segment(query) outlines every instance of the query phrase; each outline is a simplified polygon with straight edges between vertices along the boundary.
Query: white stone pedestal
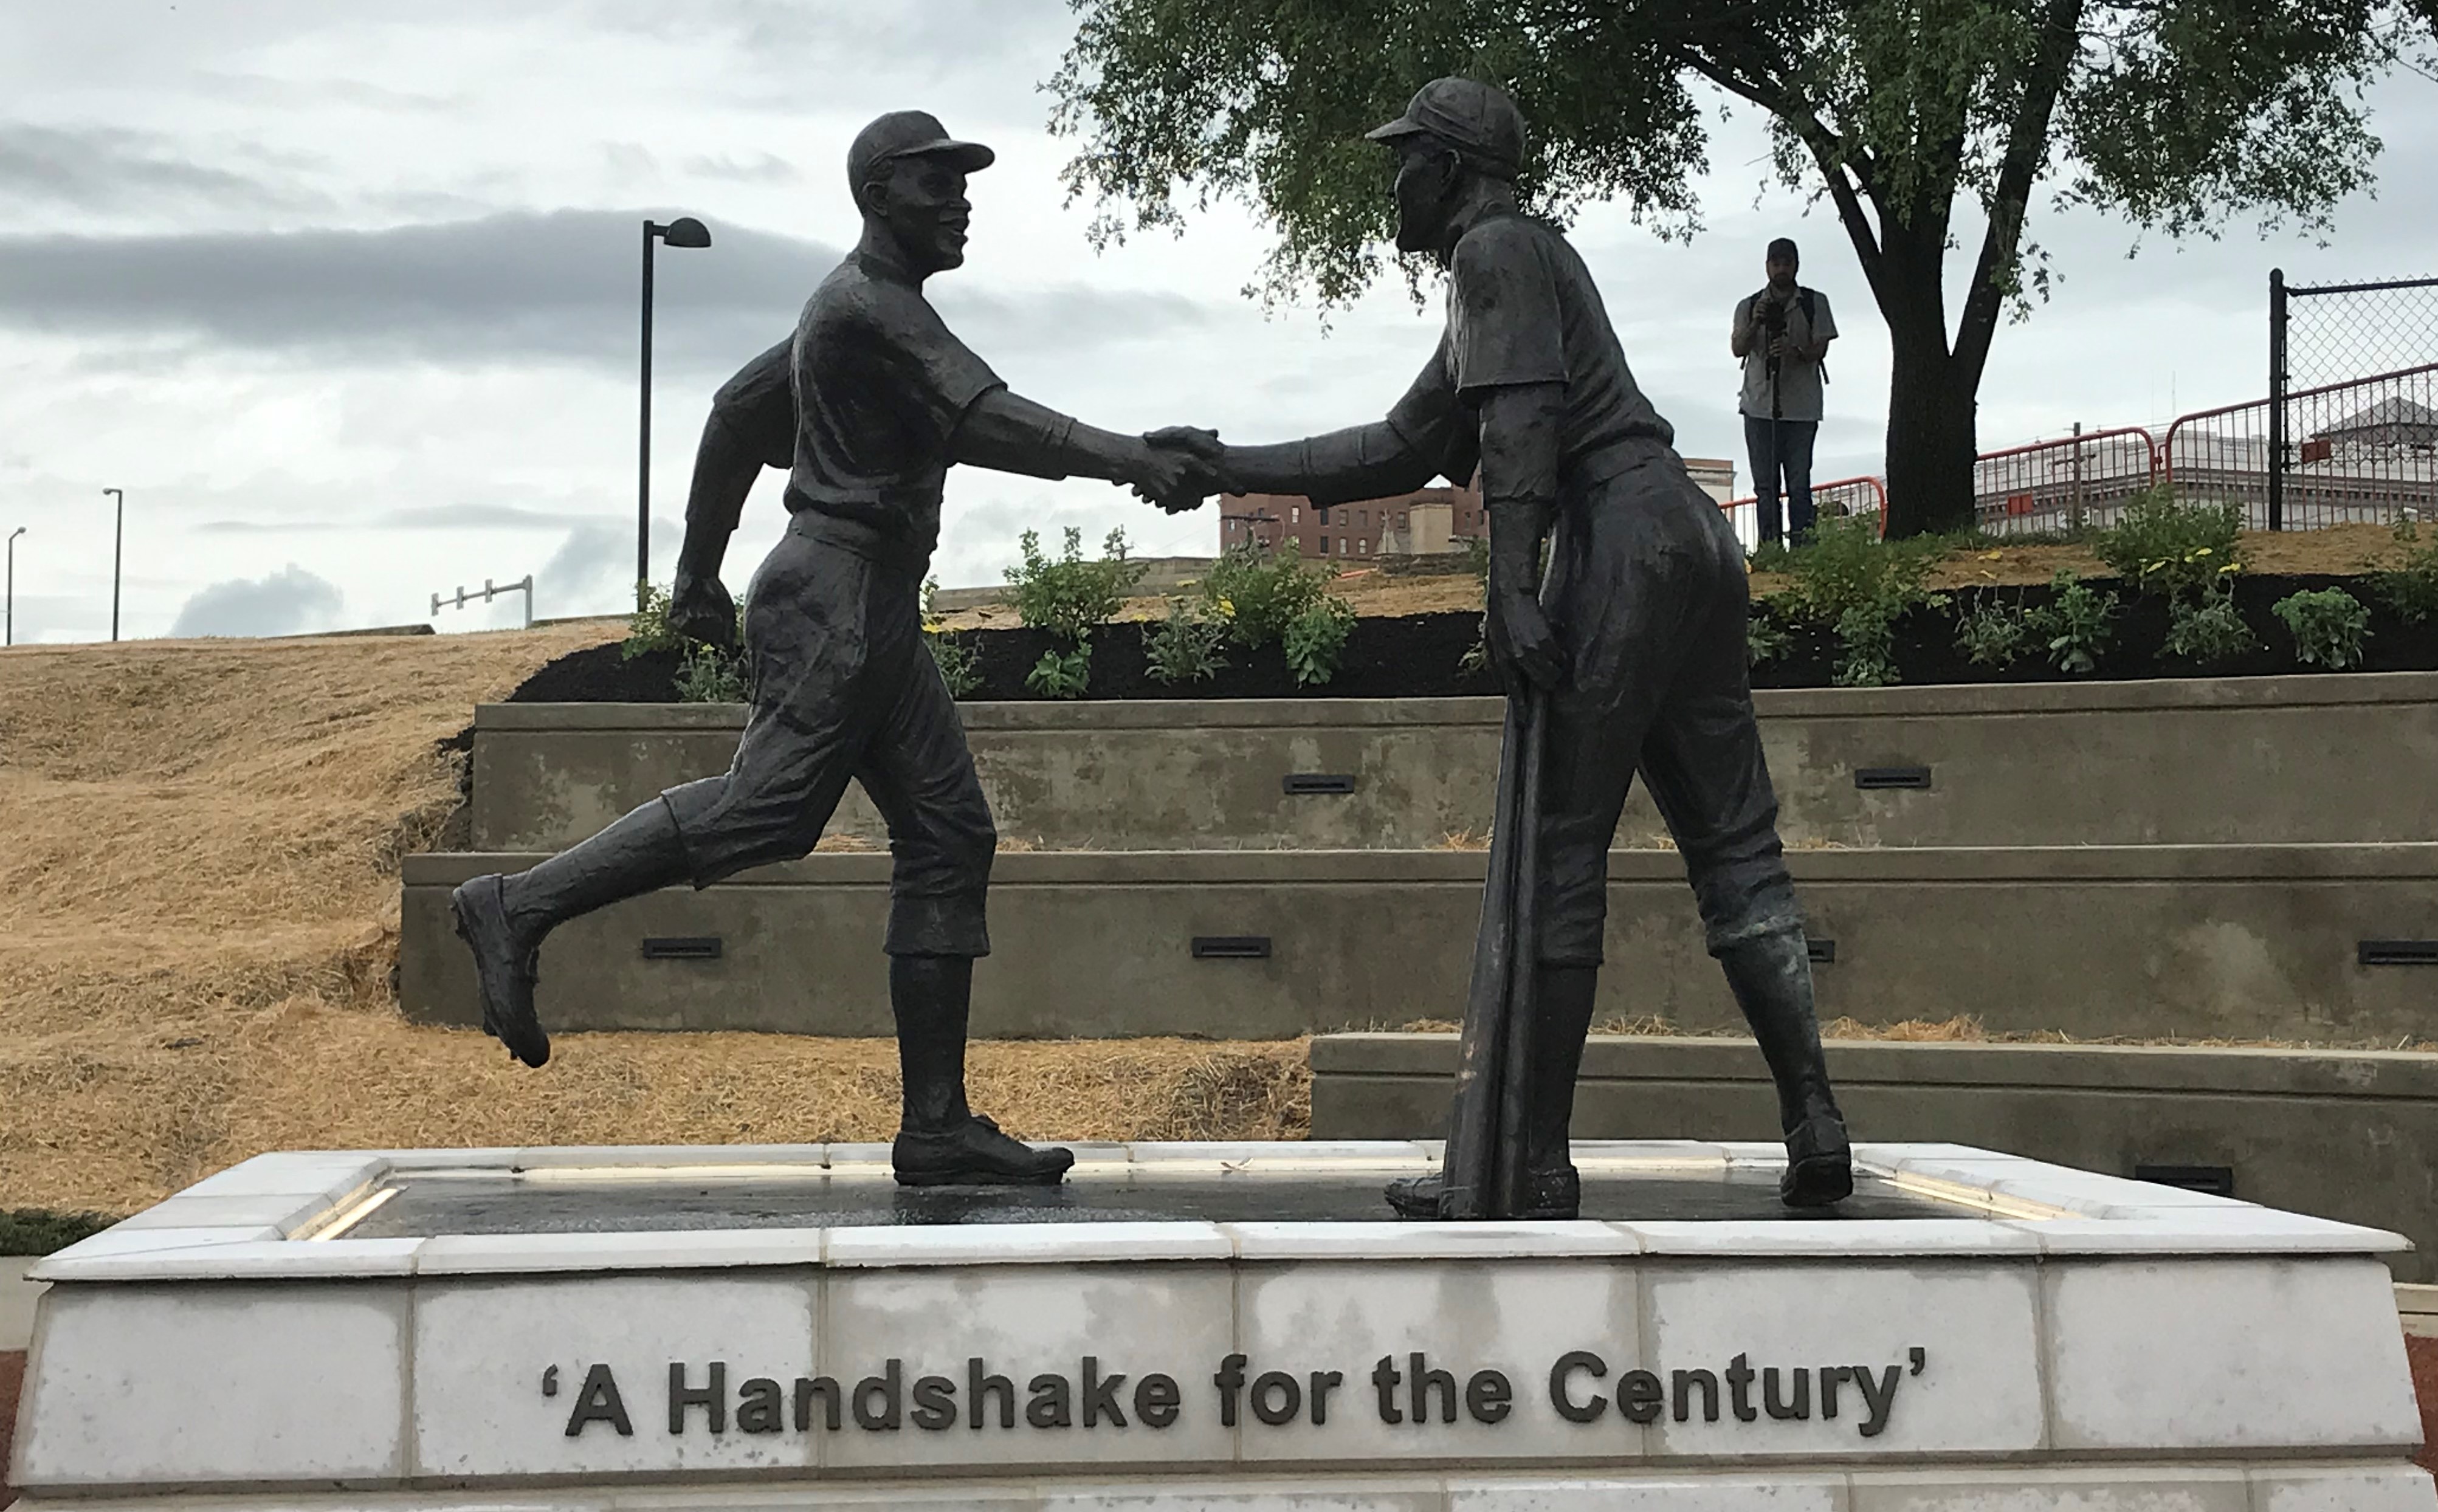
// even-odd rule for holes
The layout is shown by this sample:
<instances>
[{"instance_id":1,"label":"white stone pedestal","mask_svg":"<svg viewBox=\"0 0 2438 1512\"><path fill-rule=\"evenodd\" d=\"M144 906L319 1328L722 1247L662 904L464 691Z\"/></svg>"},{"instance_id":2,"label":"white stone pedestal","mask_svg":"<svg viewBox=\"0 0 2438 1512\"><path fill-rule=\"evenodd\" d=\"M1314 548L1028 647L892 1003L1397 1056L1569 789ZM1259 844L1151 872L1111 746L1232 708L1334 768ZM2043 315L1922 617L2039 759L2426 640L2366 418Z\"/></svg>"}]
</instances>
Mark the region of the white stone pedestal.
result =
<instances>
[{"instance_id":1,"label":"white stone pedestal","mask_svg":"<svg viewBox=\"0 0 2438 1512\"><path fill-rule=\"evenodd\" d=\"M1865 1148L1872 1191L1943 1204L1951 1216L1819 1221L1487 1223L1109 1222L350 1237L392 1200L512 1173L535 1201L682 1179L739 1194L779 1180L886 1183L886 1152L866 1147L307 1153L251 1160L48 1260L11 1472L31 1511L184 1504L204 1495L234 1512L513 1508L545 1509L1308 1507L1341 1512L2433 1512L2438 1494L2410 1461L2419 1431L2384 1253L2394 1236L1946 1145ZM1122 1184L1153 1204L1168 1182L1274 1183L1322 1174L1382 1179L1436 1159L1427 1145L1090 1147L1075 1181ZM1589 1172L1726 1182L1768 1175L1776 1147L1624 1144L1578 1147Z\"/></svg>"}]
</instances>

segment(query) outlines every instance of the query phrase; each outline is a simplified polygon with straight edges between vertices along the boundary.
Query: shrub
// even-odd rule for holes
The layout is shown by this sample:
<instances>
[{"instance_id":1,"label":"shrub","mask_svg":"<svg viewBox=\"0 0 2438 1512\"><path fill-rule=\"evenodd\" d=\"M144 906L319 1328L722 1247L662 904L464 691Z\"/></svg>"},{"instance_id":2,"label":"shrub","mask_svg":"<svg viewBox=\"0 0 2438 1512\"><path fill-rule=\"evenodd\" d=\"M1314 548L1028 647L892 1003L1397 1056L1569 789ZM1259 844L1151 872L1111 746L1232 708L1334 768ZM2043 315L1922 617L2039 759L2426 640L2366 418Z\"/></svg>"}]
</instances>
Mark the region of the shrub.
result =
<instances>
[{"instance_id":1,"label":"shrub","mask_svg":"<svg viewBox=\"0 0 2438 1512\"><path fill-rule=\"evenodd\" d=\"M2369 609L2352 595L2341 589L2298 591L2272 605L2272 612L2286 624L2295 642L2297 657L2303 663L2344 671L2359 665L2369 631Z\"/></svg>"},{"instance_id":2,"label":"shrub","mask_svg":"<svg viewBox=\"0 0 2438 1512\"><path fill-rule=\"evenodd\" d=\"M2022 659L2037 644L2039 628L2033 612L2023 606L2019 593L2012 604L1987 593L1977 598L1971 610L1959 618L1955 647L1975 667L2006 667Z\"/></svg>"},{"instance_id":3,"label":"shrub","mask_svg":"<svg viewBox=\"0 0 2438 1512\"><path fill-rule=\"evenodd\" d=\"M681 703L742 703L750 699L751 681L746 659L741 652L732 653L703 642L689 645L673 684Z\"/></svg>"},{"instance_id":4,"label":"shrub","mask_svg":"<svg viewBox=\"0 0 2438 1512\"><path fill-rule=\"evenodd\" d=\"M2398 519L2393 534L2396 542L2407 550L2396 567L2372 571L2372 590L2407 624L2418 624L2438 611L2438 538L2422 545L2416 521L2409 515Z\"/></svg>"},{"instance_id":5,"label":"shrub","mask_svg":"<svg viewBox=\"0 0 2438 1512\"><path fill-rule=\"evenodd\" d=\"M1228 549L1213 565L1201 584L1205 606L1213 616L1228 624L1233 641L1252 650L1282 639L1289 626L1297 623L1313 606L1327 597L1336 570L1325 564L1306 567L1292 540L1266 550L1255 542Z\"/></svg>"},{"instance_id":6,"label":"shrub","mask_svg":"<svg viewBox=\"0 0 2438 1512\"><path fill-rule=\"evenodd\" d=\"M1357 620L1352 607L1335 595L1325 595L1309 605L1286 628L1281 639L1285 659L1299 687L1325 684L1334 678L1346 642Z\"/></svg>"},{"instance_id":7,"label":"shrub","mask_svg":"<svg viewBox=\"0 0 2438 1512\"><path fill-rule=\"evenodd\" d=\"M1194 604L1179 596L1169 599L1167 617L1156 625L1146 625L1143 632L1148 677L1164 685L1210 681L1225 665L1224 643L1230 630L1227 623L1200 613Z\"/></svg>"},{"instance_id":8,"label":"shrub","mask_svg":"<svg viewBox=\"0 0 2438 1512\"><path fill-rule=\"evenodd\" d=\"M1145 564L1127 560L1123 529L1114 530L1105 537L1101 560L1086 561L1082 554L1082 530L1070 526L1064 531L1064 552L1054 560L1042 554L1037 532L1028 530L1020 536L1021 564L1005 570L1021 624L1045 629L1074 646L1088 641L1092 630L1113 619L1128 593L1147 571Z\"/></svg>"},{"instance_id":9,"label":"shrub","mask_svg":"<svg viewBox=\"0 0 2438 1512\"><path fill-rule=\"evenodd\" d=\"M926 644L951 697L961 699L978 689L981 680L978 652L954 632L944 627L934 605L938 586L936 578L927 580L922 589L921 614Z\"/></svg>"},{"instance_id":10,"label":"shrub","mask_svg":"<svg viewBox=\"0 0 2438 1512\"><path fill-rule=\"evenodd\" d=\"M1088 640L1077 643L1074 649L1063 655L1054 649L1045 652L1037 663L1025 677L1025 686L1043 697L1071 699L1083 697L1088 689L1090 648Z\"/></svg>"},{"instance_id":11,"label":"shrub","mask_svg":"<svg viewBox=\"0 0 2438 1512\"><path fill-rule=\"evenodd\" d=\"M1811 542L1788 552L1785 568L1794 580L1789 595L1806 618L1833 629L1841 653L1833 677L1838 686L1881 686L1899 680L1893 656L1895 623L1916 606L1945 606L1947 596L1929 592L1923 585L1942 548L1936 540L1882 542L1872 520L1857 517L1821 519Z\"/></svg>"},{"instance_id":12,"label":"shrub","mask_svg":"<svg viewBox=\"0 0 2438 1512\"><path fill-rule=\"evenodd\" d=\"M2115 595L2092 589L2070 569L2061 569L2052 577L2053 603L2031 612L2036 636L2044 640L2054 666L2072 674L2084 677L2095 671L2098 657L2113 640L2117 608Z\"/></svg>"},{"instance_id":13,"label":"shrub","mask_svg":"<svg viewBox=\"0 0 2438 1512\"><path fill-rule=\"evenodd\" d=\"M2241 569L2238 540L2244 516L2240 505L2179 504L2166 485L2160 484L2129 501L2116 526L2097 534L2092 544L2095 554L2129 584L2144 591L2163 593L2172 601L2192 601Z\"/></svg>"},{"instance_id":14,"label":"shrub","mask_svg":"<svg viewBox=\"0 0 2438 1512\"><path fill-rule=\"evenodd\" d=\"M671 589L655 585L645 585L640 607L629 618L629 630L621 646L622 659L629 660L653 652L685 652L702 643L678 631L670 623ZM743 644L744 602L737 602L737 626L734 643Z\"/></svg>"},{"instance_id":15,"label":"shrub","mask_svg":"<svg viewBox=\"0 0 2438 1512\"><path fill-rule=\"evenodd\" d=\"M1747 664L1756 666L1784 655L1792 642L1792 636L1780 620L1771 599L1754 601L1750 607L1747 628Z\"/></svg>"},{"instance_id":16,"label":"shrub","mask_svg":"<svg viewBox=\"0 0 2438 1512\"><path fill-rule=\"evenodd\" d=\"M2220 586L2203 589L2198 596L2171 600L2164 649L2169 655L2201 664L2221 661L2254 648L2258 641L2235 608L2231 589Z\"/></svg>"}]
</instances>

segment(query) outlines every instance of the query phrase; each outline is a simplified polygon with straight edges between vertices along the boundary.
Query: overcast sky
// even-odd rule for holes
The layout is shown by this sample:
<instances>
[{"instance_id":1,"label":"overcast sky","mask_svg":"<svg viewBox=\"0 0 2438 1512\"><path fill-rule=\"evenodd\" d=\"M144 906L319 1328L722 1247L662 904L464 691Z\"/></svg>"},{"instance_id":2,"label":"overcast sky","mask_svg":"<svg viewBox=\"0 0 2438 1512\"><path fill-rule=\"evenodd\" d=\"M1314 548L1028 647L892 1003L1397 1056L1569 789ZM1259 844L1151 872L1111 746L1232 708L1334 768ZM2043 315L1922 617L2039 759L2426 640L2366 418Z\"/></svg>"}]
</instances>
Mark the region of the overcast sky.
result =
<instances>
[{"instance_id":1,"label":"overcast sky","mask_svg":"<svg viewBox=\"0 0 2438 1512\"><path fill-rule=\"evenodd\" d=\"M713 227L714 248L660 255L654 575L668 575L693 447L711 390L775 339L856 231L841 164L853 132L882 110L926 107L1000 154L976 180L969 263L930 287L946 318L1018 391L1112 429L1193 422L1258 441L1378 417L1430 352L1439 321L1391 286L1326 323L1310 308L1266 313L1237 292L1256 273L1265 233L1234 207L1101 255L1085 238L1089 206L1063 207L1042 93L1072 28L1062 0L80 0L0 7L0 536L17 526L17 638L87 641L109 633L112 485L127 490L123 634L274 633L424 620L433 591L536 572L542 615L614 611L630 594L635 505L636 268L641 218L696 214ZM2033 226L2061 281L2055 300L2001 336L1980 405L1984 447L2254 397L2264 390L2266 272L2314 282L2429 273L2438 86L2407 75L2374 96L2388 150L2378 198L2346 205L2329 248L2236 227L2219 243L2146 246L2100 216L2042 214ZM1887 342L1841 232L1802 196L1764 187L1758 124L1725 118L1702 188L1705 229L1688 246L1659 242L1614 207L1590 211L1576 229L1638 375L1691 455L1738 456L1727 312L1758 282L1765 240L1791 233L1840 319L1818 475L1879 468ZM1214 511L1171 519L1101 483L1050 483L961 468L951 475L938 575L950 586L997 581L1023 529L1125 525L1141 554L1208 554L1218 534ZM777 473L766 473L729 559L740 586L783 524ZM444 631L513 622L507 601L438 616Z\"/></svg>"}]
</instances>

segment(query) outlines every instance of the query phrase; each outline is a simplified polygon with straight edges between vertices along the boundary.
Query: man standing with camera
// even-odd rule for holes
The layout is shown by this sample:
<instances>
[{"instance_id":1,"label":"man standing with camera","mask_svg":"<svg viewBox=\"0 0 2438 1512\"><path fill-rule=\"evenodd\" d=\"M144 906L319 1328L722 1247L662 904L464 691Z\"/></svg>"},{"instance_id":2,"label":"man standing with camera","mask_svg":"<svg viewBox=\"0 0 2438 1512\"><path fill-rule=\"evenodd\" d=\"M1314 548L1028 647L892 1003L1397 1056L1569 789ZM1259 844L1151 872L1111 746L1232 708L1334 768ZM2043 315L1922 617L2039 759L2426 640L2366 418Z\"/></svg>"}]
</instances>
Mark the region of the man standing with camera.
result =
<instances>
[{"instance_id":1,"label":"man standing with camera","mask_svg":"<svg viewBox=\"0 0 2438 1512\"><path fill-rule=\"evenodd\" d=\"M1755 485L1759 541L1802 543L1811 537L1815 518L1811 477L1814 442L1824 412L1824 357L1837 331L1827 297L1795 282L1800 261L1794 242L1782 237L1770 243L1766 256L1767 286L1736 306L1730 349L1744 364L1740 402ZM1782 523L1779 502L1782 477L1786 507Z\"/></svg>"}]
</instances>

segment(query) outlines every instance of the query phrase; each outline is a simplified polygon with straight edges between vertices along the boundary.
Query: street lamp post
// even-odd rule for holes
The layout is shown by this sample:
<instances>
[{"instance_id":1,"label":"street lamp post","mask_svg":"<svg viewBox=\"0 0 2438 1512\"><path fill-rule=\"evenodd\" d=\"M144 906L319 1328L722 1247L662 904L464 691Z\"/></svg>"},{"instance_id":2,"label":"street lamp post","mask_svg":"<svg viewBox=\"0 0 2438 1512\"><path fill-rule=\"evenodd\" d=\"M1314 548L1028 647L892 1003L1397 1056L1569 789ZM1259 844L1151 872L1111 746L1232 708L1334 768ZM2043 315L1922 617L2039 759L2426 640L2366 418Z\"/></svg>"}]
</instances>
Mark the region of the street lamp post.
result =
<instances>
[{"instance_id":1,"label":"street lamp post","mask_svg":"<svg viewBox=\"0 0 2438 1512\"><path fill-rule=\"evenodd\" d=\"M13 555L15 539L27 532L25 526L13 530L7 539L5 635L0 635L0 645L13 646Z\"/></svg>"},{"instance_id":2,"label":"street lamp post","mask_svg":"<svg viewBox=\"0 0 2438 1512\"><path fill-rule=\"evenodd\" d=\"M700 249L711 246L710 233L700 220L688 217L662 225L646 219L643 225L641 323L641 364L639 444L637 608L642 609L649 581L649 510L655 240L663 240L672 248Z\"/></svg>"},{"instance_id":3,"label":"street lamp post","mask_svg":"<svg viewBox=\"0 0 2438 1512\"><path fill-rule=\"evenodd\" d=\"M113 604L111 639L115 643L119 638L121 569L123 557L123 527L124 491L118 488L104 488L101 492L106 496L115 497L114 541Z\"/></svg>"}]
</instances>

